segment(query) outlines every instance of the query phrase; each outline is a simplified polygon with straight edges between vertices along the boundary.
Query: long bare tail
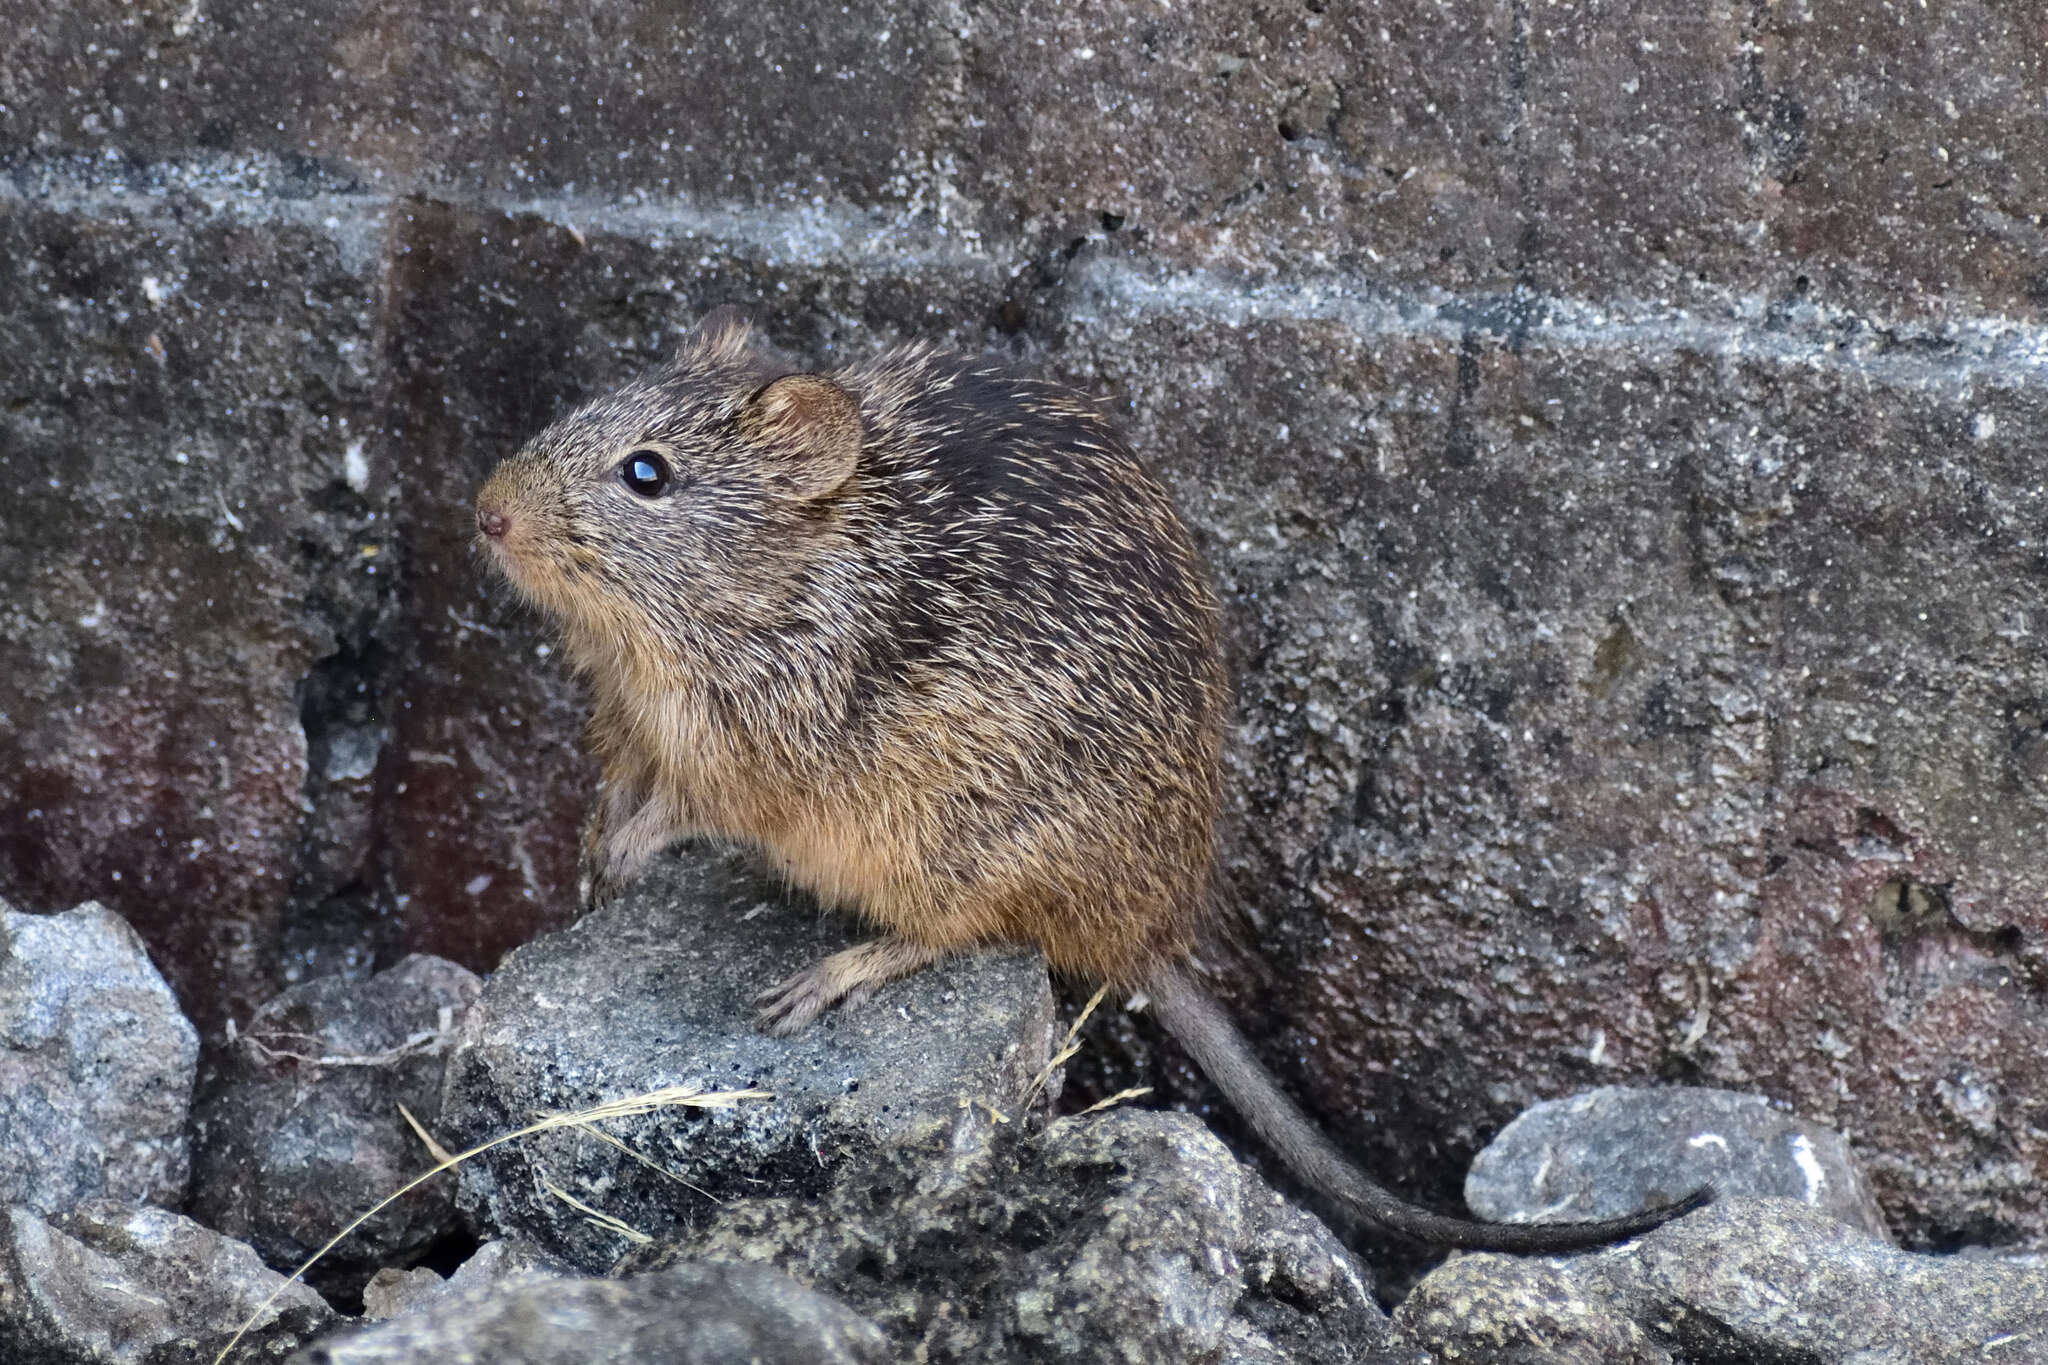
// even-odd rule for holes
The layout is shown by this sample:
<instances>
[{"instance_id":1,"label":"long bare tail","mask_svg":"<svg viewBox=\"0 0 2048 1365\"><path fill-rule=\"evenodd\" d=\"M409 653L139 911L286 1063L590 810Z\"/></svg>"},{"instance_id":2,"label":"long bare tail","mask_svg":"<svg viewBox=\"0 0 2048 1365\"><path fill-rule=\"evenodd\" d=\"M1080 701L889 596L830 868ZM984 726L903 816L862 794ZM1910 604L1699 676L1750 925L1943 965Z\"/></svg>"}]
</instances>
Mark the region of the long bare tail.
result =
<instances>
[{"instance_id":1,"label":"long bare tail","mask_svg":"<svg viewBox=\"0 0 2048 1365\"><path fill-rule=\"evenodd\" d=\"M1184 967L1173 963L1158 970L1144 985L1163 1024L1188 1051L1254 1130L1301 1180L1375 1225L1414 1242L1468 1249L1543 1254L1585 1249L1638 1235L1709 1202L1714 1196L1710 1186L1677 1201L1607 1220L1524 1224L1474 1221L1435 1213L1406 1202L1366 1177L1285 1095L1253 1055L1240 1032Z\"/></svg>"}]
</instances>

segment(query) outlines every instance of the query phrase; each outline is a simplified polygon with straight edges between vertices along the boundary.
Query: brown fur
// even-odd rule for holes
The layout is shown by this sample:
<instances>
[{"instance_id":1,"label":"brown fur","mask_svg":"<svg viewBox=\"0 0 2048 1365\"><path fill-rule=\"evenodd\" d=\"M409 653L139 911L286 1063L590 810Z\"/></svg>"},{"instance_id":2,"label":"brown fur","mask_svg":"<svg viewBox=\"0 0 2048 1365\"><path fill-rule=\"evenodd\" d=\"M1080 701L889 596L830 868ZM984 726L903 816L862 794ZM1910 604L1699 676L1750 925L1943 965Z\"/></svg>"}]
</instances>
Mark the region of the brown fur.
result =
<instances>
[{"instance_id":1,"label":"brown fur","mask_svg":"<svg viewBox=\"0 0 2048 1365\"><path fill-rule=\"evenodd\" d=\"M1542 1251L1595 1243L1654 1224L1672 1209L1601 1224L1502 1227L1443 1218L1401 1203L1352 1170L1281 1094L1181 966L1197 939L1212 874L1227 687L1218 644L1219 608L1190 534L1095 406L1063 389L919 346L825 375L792 375L757 352L745 322L721 312L703 322L669 367L571 413L498 468L478 497L483 542L516 588L557 622L594 698L590 738L605 775L591 840L597 896L613 895L672 839L703 834L755 847L794 884L885 929L884 939L833 957L762 995L765 1021L795 1032L834 1004L955 952L997 942L1037 943L1058 972L1155 995L1162 1017L1296 1170L1356 1211L1421 1240ZM630 453L665 459L676 481L656 498L633 493L619 475Z\"/></svg>"}]
</instances>

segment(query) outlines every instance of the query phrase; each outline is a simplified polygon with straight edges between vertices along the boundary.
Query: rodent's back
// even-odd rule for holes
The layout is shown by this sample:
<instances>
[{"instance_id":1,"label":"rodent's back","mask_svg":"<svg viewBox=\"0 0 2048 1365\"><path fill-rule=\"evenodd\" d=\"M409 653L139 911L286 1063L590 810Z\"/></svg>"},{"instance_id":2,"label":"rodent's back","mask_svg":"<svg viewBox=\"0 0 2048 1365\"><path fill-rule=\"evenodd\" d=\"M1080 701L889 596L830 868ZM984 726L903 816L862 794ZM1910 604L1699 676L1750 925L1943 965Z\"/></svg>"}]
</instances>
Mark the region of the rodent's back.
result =
<instances>
[{"instance_id":1,"label":"rodent's back","mask_svg":"<svg viewBox=\"0 0 2048 1365\"><path fill-rule=\"evenodd\" d=\"M1170 503L1091 403L1068 390L924 347L900 349L824 377L858 403L861 448L848 476L824 495L792 501L752 471L745 403L781 372L753 352L742 332L686 349L673 368L564 418L494 477L485 501L557 517L543 544L500 552L511 578L562 623L572 656L594 684L593 737L609 771L671 793L691 828L757 845L798 884L938 950L1003 939L1037 942L1063 971L1126 984L1189 948L1211 868L1227 685L1218 654L1218 609L1198 552ZM675 453L680 488L669 507L642 506L602 485L624 452L643 440Z\"/></svg>"},{"instance_id":2,"label":"rodent's back","mask_svg":"<svg viewBox=\"0 0 2048 1365\"><path fill-rule=\"evenodd\" d=\"M943 899L978 898L1001 920L982 935L1039 941L1058 969L1127 983L1156 961L1187 951L1210 876L1227 689L1218 651L1218 609L1198 552L1165 493L1143 470L1094 405L1065 389L955 356L911 349L842 372L871 434L856 502L873 523L859 559L886 590L876 669L865 679L881 767L905 774L906 799L929 808L926 864Z\"/></svg>"}]
</instances>

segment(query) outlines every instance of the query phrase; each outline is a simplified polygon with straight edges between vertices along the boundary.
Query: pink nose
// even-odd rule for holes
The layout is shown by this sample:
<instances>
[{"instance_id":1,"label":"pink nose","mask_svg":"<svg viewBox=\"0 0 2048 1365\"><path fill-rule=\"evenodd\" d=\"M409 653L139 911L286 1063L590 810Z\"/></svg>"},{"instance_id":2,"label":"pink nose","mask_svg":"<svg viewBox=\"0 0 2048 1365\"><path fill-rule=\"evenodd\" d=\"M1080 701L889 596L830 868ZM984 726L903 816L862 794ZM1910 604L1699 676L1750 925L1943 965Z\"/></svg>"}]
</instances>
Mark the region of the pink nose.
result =
<instances>
[{"instance_id":1,"label":"pink nose","mask_svg":"<svg viewBox=\"0 0 2048 1365\"><path fill-rule=\"evenodd\" d=\"M485 506L478 509L476 518L478 528L483 535L495 539L502 539L510 527L510 517L493 507Z\"/></svg>"}]
</instances>

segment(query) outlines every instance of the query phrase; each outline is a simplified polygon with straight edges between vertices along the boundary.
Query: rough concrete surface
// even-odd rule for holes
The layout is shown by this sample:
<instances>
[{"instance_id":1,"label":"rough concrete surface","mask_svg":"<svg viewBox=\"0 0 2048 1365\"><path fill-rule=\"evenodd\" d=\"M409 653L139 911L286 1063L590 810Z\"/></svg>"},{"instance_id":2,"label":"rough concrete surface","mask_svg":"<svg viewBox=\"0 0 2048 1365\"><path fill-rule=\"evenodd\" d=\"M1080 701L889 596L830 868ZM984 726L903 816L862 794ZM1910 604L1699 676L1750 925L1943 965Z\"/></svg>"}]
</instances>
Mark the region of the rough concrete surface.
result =
<instances>
[{"instance_id":1,"label":"rough concrete surface","mask_svg":"<svg viewBox=\"0 0 2048 1365\"><path fill-rule=\"evenodd\" d=\"M581 704L542 634L475 570L465 500L489 464L568 402L657 359L708 305L742 303L792 355L823 364L911 335L1000 350L1108 397L1193 521L1225 588L1243 697L1226 857L1254 945L1230 990L1276 1066L1395 1186L1451 1199L1467 1156L1528 1101L1656 1078L1760 1092L1847 1134L1908 1246L2048 1240L2048 851L2048 659L2040 646L2048 562L2048 73L2034 0L1907 8L1875 0L1637 5L1210 3L739 5L625 11L580 0L529 12L466 4L13 4L0 13L0 474L15 494L0 512L0 892L37 911L98 897L136 924L195 1019L211 1032L295 980L435 952L477 970L572 916L575 833L591 774L574 745Z\"/></svg>"},{"instance_id":2,"label":"rough concrete surface","mask_svg":"<svg viewBox=\"0 0 2048 1365\"><path fill-rule=\"evenodd\" d=\"M375 750L310 734L301 707L366 630L388 578L390 540L356 472L372 428L369 338L374 282L326 228L264 213L253 223L231 209L233 179L67 206L75 182L53 167L18 171L0 217L0 345L11 360L0 372L0 468L12 490L0 555L0 882L29 908L48 909L96 895L134 924L157 952L188 1009L207 1028L268 998L282 976L284 908L298 883L311 750L322 747L318 801L333 812L370 777ZM368 839L336 827L327 842Z\"/></svg>"},{"instance_id":3,"label":"rough concrete surface","mask_svg":"<svg viewBox=\"0 0 2048 1365\"><path fill-rule=\"evenodd\" d=\"M631 199L700 196L747 205L828 204L884 214L921 213L996 250L1063 240L1112 220L1179 264L1278 271L1328 262L1443 288L1612 294L1711 305L1811 288L1927 318L2040 308L2047 73L2030 0L1986 0L1909 17L1872 0L1818 0L1787 6L1657 0L1620 14L1492 0L1447 9L1424 0L1360 7L1225 0L1165 10L1144 0L984 5L911 0L850 8L815 0L768 10L729 0L681 12L576 4L522 12L449 1L133 7L91 0L54 10L24 6L0 86L0 147L168 160L205 148L331 166L374 193L423 184L455 197L590 194Z\"/></svg>"}]
</instances>

